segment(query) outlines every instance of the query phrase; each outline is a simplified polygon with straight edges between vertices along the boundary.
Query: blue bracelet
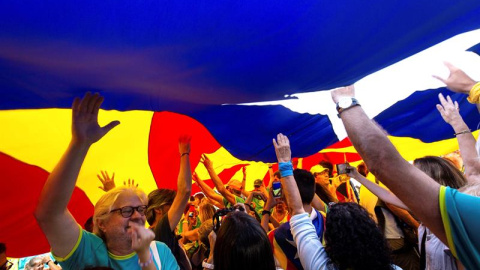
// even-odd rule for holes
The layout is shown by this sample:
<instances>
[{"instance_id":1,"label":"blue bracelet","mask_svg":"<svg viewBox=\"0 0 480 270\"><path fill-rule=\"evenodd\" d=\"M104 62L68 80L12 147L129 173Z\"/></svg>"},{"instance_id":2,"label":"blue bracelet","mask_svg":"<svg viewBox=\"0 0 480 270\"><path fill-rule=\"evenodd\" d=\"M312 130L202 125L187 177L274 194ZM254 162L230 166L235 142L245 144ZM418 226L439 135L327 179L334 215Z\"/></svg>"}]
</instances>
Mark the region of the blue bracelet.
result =
<instances>
[{"instance_id":1,"label":"blue bracelet","mask_svg":"<svg viewBox=\"0 0 480 270\"><path fill-rule=\"evenodd\" d=\"M282 178L293 175L293 166L291 161L287 162L280 162L279 164L279 168L280 174Z\"/></svg>"}]
</instances>

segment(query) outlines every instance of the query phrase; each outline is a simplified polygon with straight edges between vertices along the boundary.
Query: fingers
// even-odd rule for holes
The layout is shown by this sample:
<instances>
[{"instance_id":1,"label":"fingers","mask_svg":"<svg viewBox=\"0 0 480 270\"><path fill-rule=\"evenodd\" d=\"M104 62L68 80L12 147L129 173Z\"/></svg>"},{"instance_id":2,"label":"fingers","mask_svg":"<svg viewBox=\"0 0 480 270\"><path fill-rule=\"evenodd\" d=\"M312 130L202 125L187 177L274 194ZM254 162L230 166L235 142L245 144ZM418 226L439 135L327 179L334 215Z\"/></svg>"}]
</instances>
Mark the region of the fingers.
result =
<instances>
[{"instance_id":1,"label":"fingers","mask_svg":"<svg viewBox=\"0 0 480 270\"><path fill-rule=\"evenodd\" d=\"M77 116L79 112L79 108L80 104L81 101L79 97L75 97L75 98L72 105L72 114L73 116Z\"/></svg>"},{"instance_id":2,"label":"fingers","mask_svg":"<svg viewBox=\"0 0 480 270\"><path fill-rule=\"evenodd\" d=\"M276 149L278 148L278 145L275 139L276 138L272 139L275 150Z\"/></svg>"},{"instance_id":3,"label":"fingers","mask_svg":"<svg viewBox=\"0 0 480 270\"><path fill-rule=\"evenodd\" d=\"M449 62L445 61L444 62L445 65L450 71L451 72L458 70L458 68Z\"/></svg>"},{"instance_id":4,"label":"fingers","mask_svg":"<svg viewBox=\"0 0 480 270\"><path fill-rule=\"evenodd\" d=\"M459 111L460 110L459 105L457 101L455 101L454 105L457 110Z\"/></svg>"},{"instance_id":5,"label":"fingers","mask_svg":"<svg viewBox=\"0 0 480 270\"><path fill-rule=\"evenodd\" d=\"M447 104L447 101L444 96L440 93L438 96L439 100L443 107L444 106Z\"/></svg>"},{"instance_id":6,"label":"fingers","mask_svg":"<svg viewBox=\"0 0 480 270\"><path fill-rule=\"evenodd\" d=\"M118 121L113 121L111 122L102 128L102 129L104 132L104 134L106 134L112 129L121 123Z\"/></svg>"},{"instance_id":7,"label":"fingers","mask_svg":"<svg viewBox=\"0 0 480 270\"><path fill-rule=\"evenodd\" d=\"M104 98L100 97L99 93L95 93L89 100L87 106L87 113L92 114L96 113L95 112L95 107L99 100L100 102L98 105L99 108L100 106L100 105ZM97 112L98 114L98 109Z\"/></svg>"},{"instance_id":8,"label":"fingers","mask_svg":"<svg viewBox=\"0 0 480 270\"><path fill-rule=\"evenodd\" d=\"M103 103L104 99L103 97L96 94L98 97L96 99L93 103L93 108L91 110L94 115L98 115L99 110L102 103Z\"/></svg>"},{"instance_id":9,"label":"fingers","mask_svg":"<svg viewBox=\"0 0 480 270\"><path fill-rule=\"evenodd\" d=\"M92 96L90 92L87 92L82 99L79 105L79 113L86 113L88 109L88 104L90 101L91 96Z\"/></svg>"},{"instance_id":10,"label":"fingers","mask_svg":"<svg viewBox=\"0 0 480 270\"><path fill-rule=\"evenodd\" d=\"M443 83L446 84L446 79L445 79L441 77L436 75L433 75L431 76L437 79Z\"/></svg>"},{"instance_id":11,"label":"fingers","mask_svg":"<svg viewBox=\"0 0 480 270\"><path fill-rule=\"evenodd\" d=\"M439 112L443 118L445 118L444 111L444 109L442 105L438 104L436 104L436 107Z\"/></svg>"}]
</instances>

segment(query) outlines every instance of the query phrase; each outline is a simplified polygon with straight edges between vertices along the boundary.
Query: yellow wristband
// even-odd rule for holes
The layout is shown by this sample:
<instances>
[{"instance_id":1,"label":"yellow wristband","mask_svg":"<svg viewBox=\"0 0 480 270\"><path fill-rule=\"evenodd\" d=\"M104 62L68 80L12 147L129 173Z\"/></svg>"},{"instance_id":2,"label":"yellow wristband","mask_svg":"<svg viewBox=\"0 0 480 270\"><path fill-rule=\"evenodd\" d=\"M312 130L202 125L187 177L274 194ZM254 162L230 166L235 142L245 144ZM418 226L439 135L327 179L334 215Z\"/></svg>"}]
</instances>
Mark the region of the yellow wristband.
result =
<instances>
[{"instance_id":1,"label":"yellow wristband","mask_svg":"<svg viewBox=\"0 0 480 270\"><path fill-rule=\"evenodd\" d=\"M477 82L472 88L469 93L469 97L467 99L469 102L473 104L480 103L480 82Z\"/></svg>"}]
</instances>

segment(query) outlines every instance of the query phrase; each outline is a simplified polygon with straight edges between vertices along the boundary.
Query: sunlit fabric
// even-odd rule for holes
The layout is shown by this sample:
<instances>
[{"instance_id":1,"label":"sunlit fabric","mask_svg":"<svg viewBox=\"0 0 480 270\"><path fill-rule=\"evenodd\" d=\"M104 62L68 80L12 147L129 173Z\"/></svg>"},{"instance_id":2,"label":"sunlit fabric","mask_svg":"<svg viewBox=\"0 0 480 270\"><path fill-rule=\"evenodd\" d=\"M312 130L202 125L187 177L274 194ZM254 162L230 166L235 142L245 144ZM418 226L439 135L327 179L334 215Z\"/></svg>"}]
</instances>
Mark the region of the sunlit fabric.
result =
<instances>
[{"instance_id":1,"label":"sunlit fabric","mask_svg":"<svg viewBox=\"0 0 480 270\"><path fill-rule=\"evenodd\" d=\"M213 162L215 169L225 183L232 178L241 179L243 166L247 172L247 190L252 189L254 179L262 179L266 185L269 181L268 164L277 160L270 140L280 131L290 137L295 165L308 170L321 160L357 164L362 160L347 138L339 135L331 116L321 113L300 113L280 105L241 105L245 103L290 99L292 94L324 90L350 84L456 35L480 28L480 4L479 0L453 1L408 1L400 4L388 1L308 1L299 5L297 1L225 1L213 3L198 1L55 1L0 1L0 177L1 203L0 242L7 243L9 257L20 257L48 252L48 245L32 215L44 183L70 141L71 107L74 96L81 96L87 91L99 92L106 98L99 116L100 125L116 119L122 123L90 149L79 176L69 208L80 225L93 214L93 206L103 193L96 175L102 170L115 173L117 186L130 177L147 193L159 187L176 188L179 159L177 141L180 133L193 135L191 157L192 169L212 187L210 177L198 159L205 152ZM426 155L442 155L458 148L453 131L441 118L435 108L437 92L448 93L445 88L416 92L372 116L386 131L399 151L408 161ZM478 130L478 111L460 95L451 96L460 103L461 112L471 130ZM479 52L479 40L462 50ZM200 190L193 184L193 193Z\"/></svg>"}]
</instances>

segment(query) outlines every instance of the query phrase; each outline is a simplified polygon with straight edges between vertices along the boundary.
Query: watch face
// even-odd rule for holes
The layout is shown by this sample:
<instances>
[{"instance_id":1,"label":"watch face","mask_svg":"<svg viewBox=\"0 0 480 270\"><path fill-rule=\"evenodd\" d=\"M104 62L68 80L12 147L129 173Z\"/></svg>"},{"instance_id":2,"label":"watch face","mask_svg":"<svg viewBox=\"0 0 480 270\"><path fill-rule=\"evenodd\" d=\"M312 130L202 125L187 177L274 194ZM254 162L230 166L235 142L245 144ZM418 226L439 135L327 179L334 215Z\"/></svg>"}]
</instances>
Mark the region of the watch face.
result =
<instances>
[{"instance_id":1,"label":"watch face","mask_svg":"<svg viewBox=\"0 0 480 270\"><path fill-rule=\"evenodd\" d=\"M346 108L350 106L353 102L352 98L346 98L344 97L339 100L338 104L340 108Z\"/></svg>"}]
</instances>

